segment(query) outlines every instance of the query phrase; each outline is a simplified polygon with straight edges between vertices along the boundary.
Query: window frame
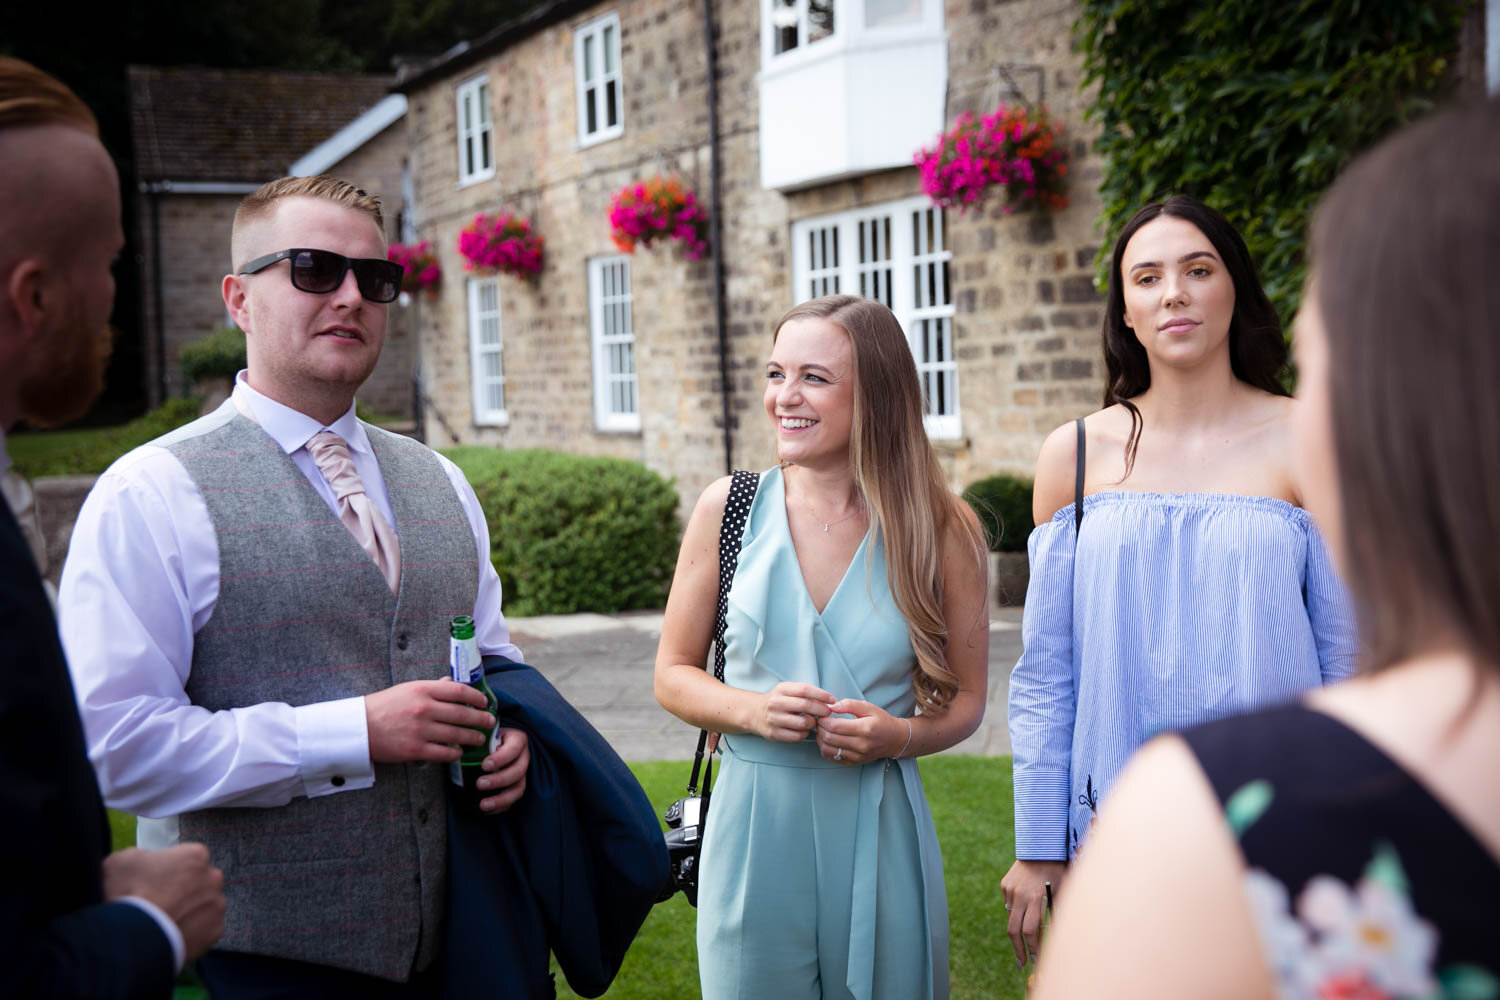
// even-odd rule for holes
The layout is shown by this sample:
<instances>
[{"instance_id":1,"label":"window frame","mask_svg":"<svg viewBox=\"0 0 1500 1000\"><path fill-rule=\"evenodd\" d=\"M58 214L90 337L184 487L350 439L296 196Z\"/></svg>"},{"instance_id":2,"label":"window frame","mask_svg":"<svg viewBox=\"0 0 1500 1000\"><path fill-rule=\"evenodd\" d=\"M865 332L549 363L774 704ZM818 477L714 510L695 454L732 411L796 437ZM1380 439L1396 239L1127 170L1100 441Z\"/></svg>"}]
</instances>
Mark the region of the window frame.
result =
<instances>
[{"instance_id":1,"label":"window frame","mask_svg":"<svg viewBox=\"0 0 1500 1000\"><path fill-rule=\"evenodd\" d=\"M611 12L578 26L574 32L575 95L578 131L578 143L580 148L615 139L624 133L624 109L621 26L618 14ZM587 63L585 52L587 39L596 39L595 50L601 59L594 87L600 101L596 120L601 123L606 113L607 103L604 99L607 85L613 81L615 88L617 121L612 125L601 124L591 133L587 128L589 93L585 78ZM612 28L615 45L614 71L610 72L603 70L606 28Z\"/></svg>"},{"instance_id":2,"label":"window frame","mask_svg":"<svg viewBox=\"0 0 1500 1000\"><path fill-rule=\"evenodd\" d=\"M489 74L485 73L459 84L455 91L456 130L458 163L458 186L462 187L493 178L496 172L495 167L494 122L489 97ZM481 151L486 148L485 141L486 137L489 159L487 167L483 165L472 171L466 171L466 144L471 138L478 141L476 148ZM471 100L478 113L482 111L483 119L468 127L465 126L465 103Z\"/></svg>"},{"instance_id":3,"label":"window frame","mask_svg":"<svg viewBox=\"0 0 1500 1000\"><path fill-rule=\"evenodd\" d=\"M762 64L767 67L773 61L798 58L811 51L823 51L826 43L835 43L848 32L841 29L851 5L845 0L831 0L833 19L833 27L829 34L810 42L809 0L796 0L793 9L796 15L797 45L780 52L776 51L776 29L773 19L779 0L761 0L762 46Z\"/></svg>"},{"instance_id":4,"label":"window frame","mask_svg":"<svg viewBox=\"0 0 1500 1000\"><path fill-rule=\"evenodd\" d=\"M621 254L590 258L587 262L589 299L591 356L595 425L600 431L639 432L641 428L641 410L639 392L639 370L633 319L633 289L630 272L630 256ZM631 370L628 376L612 371L609 365L606 347L628 343L631 359ZM629 335L606 334L606 305L624 306L623 314ZM612 389L615 384L628 384L635 408L633 412L616 411L613 407ZM605 285L606 269L613 266L623 266L625 289L623 295L616 289L606 294Z\"/></svg>"},{"instance_id":5,"label":"window frame","mask_svg":"<svg viewBox=\"0 0 1500 1000\"><path fill-rule=\"evenodd\" d=\"M877 296L891 308L905 333L924 386L924 426L932 440L961 440L963 435L959 372L954 350L953 253L947 242L951 220L925 197L919 196L799 220L791 225L794 304L819 296L838 293ZM861 225L889 220L889 226L874 226L884 258L860 263ZM943 379L950 406L945 412L933 413L926 388L935 379ZM928 272L929 284L925 291L917 284L918 267L942 269ZM919 213L934 213L935 227L915 225ZM927 341L918 344L925 321ZM930 352L939 354L940 360L928 360ZM869 276L862 289L861 273ZM939 324L934 341L933 322Z\"/></svg>"},{"instance_id":6,"label":"window frame","mask_svg":"<svg viewBox=\"0 0 1500 1000\"><path fill-rule=\"evenodd\" d=\"M466 307L471 373L471 408L475 426L505 426L509 421L505 398L505 382L503 355L504 346L501 303L499 293L499 282L496 276L467 278ZM489 317L489 312L481 308L480 295L486 286L494 289L495 301L493 312L497 341L492 345L481 343L481 321ZM500 358L499 376L489 376L484 373L484 358L491 353ZM488 406L488 390L494 382L499 382L501 405L497 410Z\"/></svg>"}]
</instances>

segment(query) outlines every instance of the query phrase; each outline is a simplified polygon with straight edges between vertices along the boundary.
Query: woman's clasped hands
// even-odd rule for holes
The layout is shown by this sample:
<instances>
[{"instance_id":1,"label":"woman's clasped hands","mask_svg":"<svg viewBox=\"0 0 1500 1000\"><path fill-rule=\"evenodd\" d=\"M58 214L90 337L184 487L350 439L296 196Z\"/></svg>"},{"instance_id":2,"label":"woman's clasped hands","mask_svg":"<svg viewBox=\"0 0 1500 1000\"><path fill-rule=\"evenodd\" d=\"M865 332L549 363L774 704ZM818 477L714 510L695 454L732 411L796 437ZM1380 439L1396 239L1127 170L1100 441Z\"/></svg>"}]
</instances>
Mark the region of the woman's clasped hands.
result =
<instances>
[{"instance_id":1,"label":"woman's clasped hands","mask_svg":"<svg viewBox=\"0 0 1500 1000\"><path fill-rule=\"evenodd\" d=\"M757 719L756 733L766 739L783 742L797 742L814 735L820 752L825 759L852 765L895 756L908 741L907 722L866 701L855 699L837 699L830 692L804 682L781 682L765 694Z\"/></svg>"}]
</instances>

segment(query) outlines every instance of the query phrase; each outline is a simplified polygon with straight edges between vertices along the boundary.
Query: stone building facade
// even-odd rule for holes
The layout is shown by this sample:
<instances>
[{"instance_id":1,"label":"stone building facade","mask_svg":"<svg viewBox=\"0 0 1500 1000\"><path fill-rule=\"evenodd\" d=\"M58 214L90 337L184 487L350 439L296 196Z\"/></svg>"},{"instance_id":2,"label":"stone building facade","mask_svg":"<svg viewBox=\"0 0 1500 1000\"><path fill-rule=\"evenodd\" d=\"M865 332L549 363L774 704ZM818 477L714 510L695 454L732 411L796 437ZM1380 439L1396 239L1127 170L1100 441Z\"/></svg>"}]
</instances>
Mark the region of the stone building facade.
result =
<instances>
[{"instance_id":1,"label":"stone building facade","mask_svg":"<svg viewBox=\"0 0 1500 1000\"><path fill-rule=\"evenodd\" d=\"M629 457L676 479L686 510L703 486L726 471L725 390L728 394L728 449L733 466L759 468L774 462L773 436L762 406L763 368L776 318L797 302L831 289L881 294L904 322L929 389L929 431L954 488L1000 470L1030 475L1041 441L1052 428L1098 406L1102 393L1101 300L1093 285L1099 171L1069 35L1078 6L1066 0L713 0L728 383L721 379L713 267L664 245L621 256L610 240L610 197L625 185L659 174L677 175L706 202L713 201L704 5L654 0L560 1L426 66L410 67L396 87L408 97L412 223L440 252L445 280L436 298L421 305L419 361L429 406L427 438ZM970 216L936 210L923 198L911 157L965 110L988 113L1002 100L1044 104L1062 127L1071 158L1068 208L1005 214L996 203ZM456 248L457 233L478 213L503 209L528 216L546 239L544 269L534 280L469 275ZM917 291L914 273L935 282Z\"/></svg>"}]
</instances>

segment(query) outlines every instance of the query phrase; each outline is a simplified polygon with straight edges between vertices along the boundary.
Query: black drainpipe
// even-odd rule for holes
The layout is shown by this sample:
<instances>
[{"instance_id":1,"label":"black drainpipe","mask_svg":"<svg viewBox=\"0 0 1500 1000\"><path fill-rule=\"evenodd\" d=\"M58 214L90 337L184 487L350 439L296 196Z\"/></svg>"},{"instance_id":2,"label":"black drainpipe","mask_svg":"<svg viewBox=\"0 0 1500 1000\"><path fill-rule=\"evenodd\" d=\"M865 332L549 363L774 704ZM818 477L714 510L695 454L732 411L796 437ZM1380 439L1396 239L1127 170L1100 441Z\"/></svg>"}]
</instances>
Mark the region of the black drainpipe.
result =
<instances>
[{"instance_id":1,"label":"black drainpipe","mask_svg":"<svg viewBox=\"0 0 1500 1000\"><path fill-rule=\"evenodd\" d=\"M153 300L156 332L155 345L155 357L157 373L157 383L148 394L148 400L152 406L160 405L167 398L168 376L166 368L162 258L160 215L160 199L162 187L159 183L153 183L148 187L151 207Z\"/></svg>"},{"instance_id":2,"label":"black drainpipe","mask_svg":"<svg viewBox=\"0 0 1500 1000\"><path fill-rule=\"evenodd\" d=\"M704 0L705 47L707 64L708 109L710 138L711 188L710 230L719 361L722 387L722 408L725 474L733 472L729 367L727 335L727 307L724 284L724 269L721 248L722 225L721 216L721 180L715 45L714 40L713 0Z\"/></svg>"}]
</instances>

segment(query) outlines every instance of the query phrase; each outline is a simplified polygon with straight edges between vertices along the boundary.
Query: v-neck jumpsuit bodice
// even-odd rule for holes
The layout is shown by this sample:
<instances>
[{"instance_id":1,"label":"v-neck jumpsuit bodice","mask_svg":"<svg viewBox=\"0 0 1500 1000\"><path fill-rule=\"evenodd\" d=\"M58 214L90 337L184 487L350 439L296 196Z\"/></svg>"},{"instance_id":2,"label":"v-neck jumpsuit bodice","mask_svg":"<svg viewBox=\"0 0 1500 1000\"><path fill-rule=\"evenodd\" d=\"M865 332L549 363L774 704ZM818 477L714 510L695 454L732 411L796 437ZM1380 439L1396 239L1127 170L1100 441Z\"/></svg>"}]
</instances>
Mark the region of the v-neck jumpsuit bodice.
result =
<instances>
[{"instance_id":1,"label":"v-neck jumpsuit bodice","mask_svg":"<svg viewBox=\"0 0 1500 1000\"><path fill-rule=\"evenodd\" d=\"M699 951L704 997L852 997L856 1000L942 998L948 995L946 903L937 842L915 759L877 760L856 767L823 759L812 739L790 744L734 733L720 741L725 760L714 790L700 870ZM912 671L916 661L904 621L890 592L882 542L867 535L821 614L809 596L788 528L782 472L774 468L764 473L748 517L727 611L725 684L762 693L785 681L807 682L840 697L867 701L900 718L913 715Z\"/></svg>"}]
</instances>

